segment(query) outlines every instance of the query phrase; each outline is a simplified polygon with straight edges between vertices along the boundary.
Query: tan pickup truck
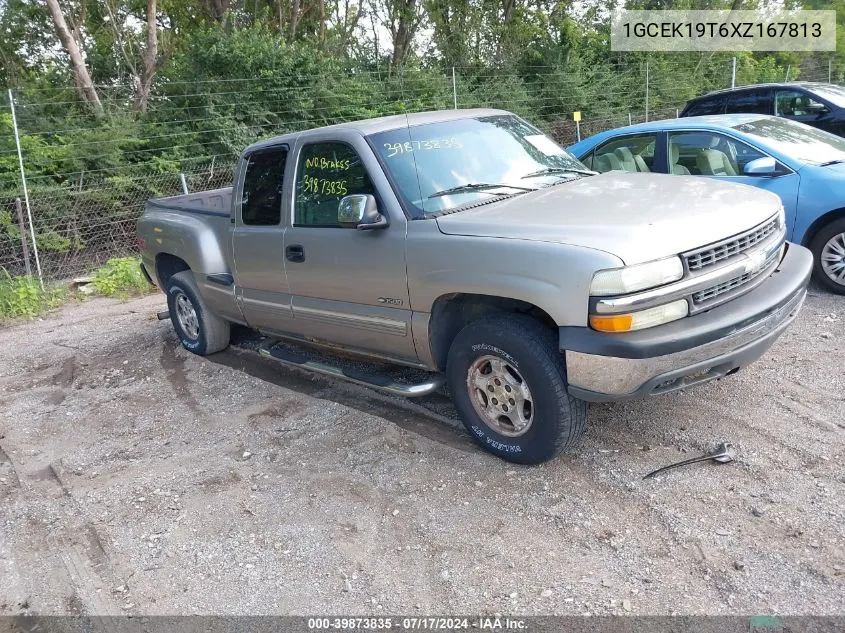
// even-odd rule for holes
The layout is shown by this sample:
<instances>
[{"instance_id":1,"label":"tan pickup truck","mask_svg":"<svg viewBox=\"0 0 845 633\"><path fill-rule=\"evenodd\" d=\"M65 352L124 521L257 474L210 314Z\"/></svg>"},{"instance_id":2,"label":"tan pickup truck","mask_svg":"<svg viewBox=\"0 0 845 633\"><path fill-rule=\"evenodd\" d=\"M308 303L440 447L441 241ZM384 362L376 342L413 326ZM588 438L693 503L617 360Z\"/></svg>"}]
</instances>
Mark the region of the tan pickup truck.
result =
<instances>
[{"instance_id":1,"label":"tan pickup truck","mask_svg":"<svg viewBox=\"0 0 845 633\"><path fill-rule=\"evenodd\" d=\"M480 445L506 460L538 464L571 447L586 428L587 402L649 397L729 375L760 357L797 315L805 296L813 260L806 248L785 242L784 215L779 197L757 189L719 181L653 174L593 173L530 124L507 111L457 110L386 117L288 134L249 146L240 159L234 187L150 201L138 225L144 270L166 294L172 323L185 348L202 356L227 347L230 323L248 325L269 337L262 352L283 362L409 396L428 394L446 383L463 423ZM352 372L326 363L287 358L273 349L278 340L289 340L426 370L429 379L413 384L396 383L383 375Z\"/></svg>"}]
</instances>

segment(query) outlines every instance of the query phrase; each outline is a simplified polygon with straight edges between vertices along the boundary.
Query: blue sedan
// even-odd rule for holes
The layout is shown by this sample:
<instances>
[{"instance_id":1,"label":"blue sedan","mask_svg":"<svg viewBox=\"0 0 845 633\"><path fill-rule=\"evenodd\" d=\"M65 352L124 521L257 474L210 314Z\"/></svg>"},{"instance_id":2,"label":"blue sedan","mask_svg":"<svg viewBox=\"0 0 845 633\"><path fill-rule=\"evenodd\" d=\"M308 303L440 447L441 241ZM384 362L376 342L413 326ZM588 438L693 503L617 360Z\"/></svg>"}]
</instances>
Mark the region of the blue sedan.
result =
<instances>
[{"instance_id":1,"label":"blue sedan","mask_svg":"<svg viewBox=\"0 0 845 633\"><path fill-rule=\"evenodd\" d=\"M602 172L615 170L666 173L686 176L718 178L746 184L770 191L781 197L785 210L789 240L806 246L812 250L815 259L814 276L821 284L838 294L845 294L845 139L800 123L775 117L752 114L730 114L657 121L615 129L592 136L570 147L569 151L591 169Z\"/></svg>"}]
</instances>

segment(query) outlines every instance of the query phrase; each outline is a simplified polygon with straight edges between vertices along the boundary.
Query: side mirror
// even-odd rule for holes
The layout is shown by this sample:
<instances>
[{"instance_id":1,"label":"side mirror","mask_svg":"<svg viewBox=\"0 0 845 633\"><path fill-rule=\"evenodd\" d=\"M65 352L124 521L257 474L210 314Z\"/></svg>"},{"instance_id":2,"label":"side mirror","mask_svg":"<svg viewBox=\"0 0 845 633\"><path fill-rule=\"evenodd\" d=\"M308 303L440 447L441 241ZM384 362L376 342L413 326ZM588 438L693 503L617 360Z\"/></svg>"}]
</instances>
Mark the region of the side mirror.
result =
<instances>
[{"instance_id":1,"label":"side mirror","mask_svg":"<svg viewBox=\"0 0 845 633\"><path fill-rule=\"evenodd\" d=\"M809 113L817 114L821 114L827 111L827 107L823 104L819 102L811 101L806 108Z\"/></svg>"},{"instance_id":2,"label":"side mirror","mask_svg":"<svg viewBox=\"0 0 845 633\"><path fill-rule=\"evenodd\" d=\"M766 156L750 161L744 166L743 173L746 175L754 175L758 176L765 175L773 175L776 171L776 160L772 157Z\"/></svg>"},{"instance_id":3,"label":"side mirror","mask_svg":"<svg viewBox=\"0 0 845 633\"><path fill-rule=\"evenodd\" d=\"M356 228L360 230L370 230L388 227L388 219L378 211L377 204L374 196L367 194L355 194L346 196L340 200L338 211L338 223L345 228Z\"/></svg>"}]
</instances>

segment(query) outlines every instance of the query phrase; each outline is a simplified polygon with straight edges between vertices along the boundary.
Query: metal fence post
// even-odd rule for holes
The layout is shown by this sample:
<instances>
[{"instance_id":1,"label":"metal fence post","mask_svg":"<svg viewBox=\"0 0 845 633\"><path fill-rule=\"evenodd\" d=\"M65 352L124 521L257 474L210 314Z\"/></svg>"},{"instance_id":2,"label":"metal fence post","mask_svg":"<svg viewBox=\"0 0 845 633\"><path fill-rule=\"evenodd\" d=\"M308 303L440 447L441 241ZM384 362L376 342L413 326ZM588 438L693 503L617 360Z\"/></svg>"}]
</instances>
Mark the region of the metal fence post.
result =
<instances>
[{"instance_id":1,"label":"metal fence post","mask_svg":"<svg viewBox=\"0 0 845 633\"><path fill-rule=\"evenodd\" d=\"M18 157L21 179L29 224L33 250L35 258L38 277L42 290L44 289L44 285L34 228L26 180L20 140L12 89L10 88L8 93Z\"/></svg>"},{"instance_id":2,"label":"metal fence post","mask_svg":"<svg viewBox=\"0 0 845 633\"><path fill-rule=\"evenodd\" d=\"M648 122L649 118L649 63L647 59L646 64L646 74L645 97L645 122Z\"/></svg>"},{"instance_id":3,"label":"metal fence post","mask_svg":"<svg viewBox=\"0 0 845 633\"><path fill-rule=\"evenodd\" d=\"M828 83L832 83L832 61L830 58L828 61Z\"/></svg>"},{"instance_id":4,"label":"metal fence post","mask_svg":"<svg viewBox=\"0 0 845 633\"><path fill-rule=\"evenodd\" d=\"M736 64L737 60L735 56L734 56L732 60L732 68L731 89L735 88L736 78Z\"/></svg>"},{"instance_id":5,"label":"metal fence post","mask_svg":"<svg viewBox=\"0 0 845 633\"><path fill-rule=\"evenodd\" d=\"M457 101L456 80L456 75L455 68L453 65L452 70L452 81L453 93L454 109L458 109Z\"/></svg>"},{"instance_id":6,"label":"metal fence post","mask_svg":"<svg viewBox=\"0 0 845 633\"><path fill-rule=\"evenodd\" d=\"M25 225L23 217L21 198L16 198L15 201L16 213L18 221L21 244L25 265L26 272L27 276L31 276L31 270L28 245L26 235Z\"/></svg>"}]
</instances>

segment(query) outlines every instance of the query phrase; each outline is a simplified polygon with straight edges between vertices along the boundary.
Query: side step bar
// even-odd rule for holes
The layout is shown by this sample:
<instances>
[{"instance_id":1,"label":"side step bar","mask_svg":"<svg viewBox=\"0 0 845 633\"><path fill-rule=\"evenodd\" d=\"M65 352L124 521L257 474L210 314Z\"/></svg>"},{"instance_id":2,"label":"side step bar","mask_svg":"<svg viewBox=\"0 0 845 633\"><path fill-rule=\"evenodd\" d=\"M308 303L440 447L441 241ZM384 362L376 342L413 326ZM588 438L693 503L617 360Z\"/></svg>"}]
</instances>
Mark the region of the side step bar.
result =
<instances>
[{"instance_id":1,"label":"side step bar","mask_svg":"<svg viewBox=\"0 0 845 633\"><path fill-rule=\"evenodd\" d=\"M274 349L281 341L273 339L268 339L259 346L259 355L269 358L287 366L299 368L366 386L395 395L406 397L417 397L431 394L445 383L445 377L441 374L433 374L429 380L421 383L412 384L400 383L381 375L341 368L313 361L304 356L282 350Z\"/></svg>"}]
</instances>

